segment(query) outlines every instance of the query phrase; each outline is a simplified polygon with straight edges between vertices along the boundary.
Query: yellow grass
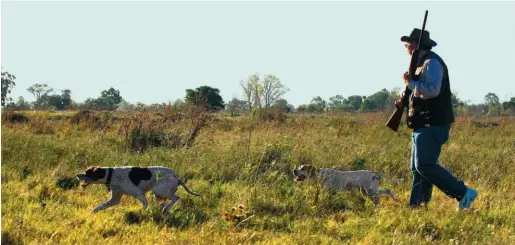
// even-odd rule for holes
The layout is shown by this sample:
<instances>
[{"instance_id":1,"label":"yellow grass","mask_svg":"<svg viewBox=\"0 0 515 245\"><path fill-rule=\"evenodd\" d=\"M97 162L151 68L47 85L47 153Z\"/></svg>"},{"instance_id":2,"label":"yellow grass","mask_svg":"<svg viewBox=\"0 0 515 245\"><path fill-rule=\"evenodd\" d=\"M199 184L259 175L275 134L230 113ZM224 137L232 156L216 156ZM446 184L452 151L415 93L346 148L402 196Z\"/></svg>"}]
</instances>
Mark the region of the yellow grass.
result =
<instances>
[{"instance_id":1,"label":"yellow grass","mask_svg":"<svg viewBox=\"0 0 515 245\"><path fill-rule=\"evenodd\" d=\"M192 147L187 149L156 148L139 153L128 151L119 120L101 128L70 124L69 119L75 112L26 112L31 121L23 125L2 122L2 167L1 180L2 243L21 244L515 244L515 117L479 118L458 117L440 159L444 166L480 193L473 210L466 212L456 212L456 202L435 189L428 209L407 209L411 177L409 166L410 148L410 131L403 127L398 134L385 127L387 114L292 115L284 122L256 122L253 129L249 158L245 161L251 120L245 116L233 118L219 113L203 128ZM93 165L106 166L145 166L158 165L170 167L195 191L205 195L203 199L188 195L181 187L177 193L181 198L168 215L159 214L157 202L149 195L150 206L144 211L137 200L126 196L119 205L92 215L89 211L109 197L105 186L90 186L83 191L78 187L66 190L56 185L57 180L72 176ZM404 178L403 182L396 184L383 182L384 186L392 189L402 201L396 204L384 196L377 208L357 191L331 193L312 183L294 183L291 170L305 161L311 161L315 166L349 170L361 167L383 172L389 177ZM194 126L185 122L178 123L166 122L167 129L186 132ZM239 220L226 219L234 206L238 213L239 205L243 206ZM498 121L500 126L482 127L473 121ZM61 120L48 120L54 115L62 115ZM116 118L126 116L114 113Z\"/></svg>"}]
</instances>

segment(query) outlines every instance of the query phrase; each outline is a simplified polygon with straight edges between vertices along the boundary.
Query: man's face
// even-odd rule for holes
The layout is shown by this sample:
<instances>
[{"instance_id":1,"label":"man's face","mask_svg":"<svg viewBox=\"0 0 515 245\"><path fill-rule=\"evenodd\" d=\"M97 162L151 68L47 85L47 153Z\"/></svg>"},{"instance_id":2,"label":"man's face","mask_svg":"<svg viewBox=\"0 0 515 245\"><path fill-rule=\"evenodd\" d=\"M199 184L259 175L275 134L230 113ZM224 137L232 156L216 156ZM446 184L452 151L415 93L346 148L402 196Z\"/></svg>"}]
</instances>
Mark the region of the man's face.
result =
<instances>
[{"instance_id":1,"label":"man's face","mask_svg":"<svg viewBox=\"0 0 515 245\"><path fill-rule=\"evenodd\" d=\"M405 42L405 46L406 50L410 56L411 56L416 49L417 47L417 43L413 42Z\"/></svg>"}]
</instances>

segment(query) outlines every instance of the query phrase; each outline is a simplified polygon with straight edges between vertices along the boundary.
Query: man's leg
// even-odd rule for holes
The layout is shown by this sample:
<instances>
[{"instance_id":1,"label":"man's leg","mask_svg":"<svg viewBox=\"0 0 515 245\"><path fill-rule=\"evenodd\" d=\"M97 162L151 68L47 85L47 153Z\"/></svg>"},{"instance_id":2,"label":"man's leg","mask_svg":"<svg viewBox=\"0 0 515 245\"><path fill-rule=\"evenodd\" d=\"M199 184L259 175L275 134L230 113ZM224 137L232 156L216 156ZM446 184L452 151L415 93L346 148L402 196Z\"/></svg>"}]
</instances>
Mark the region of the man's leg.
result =
<instances>
[{"instance_id":1,"label":"man's leg","mask_svg":"<svg viewBox=\"0 0 515 245\"><path fill-rule=\"evenodd\" d=\"M409 206L411 207L415 207L419 206L423 203L428 203L431 199L432 194L433 184L426 179L417 171L416 166L416 156L417 152L415 143L413 135L412 138L412 142L411 165L411 169L413 177L412 186L410 197Z\"/></svg>"},{"instance_id":2,"label":"man's leg","mask_svg":"<svg viewBox=\"0 0 515 245\"><path fill-rule=\"evenodd\" d=\"M441 150L441 146L448 140L449 128L447 127L432 126L434 127L423 128L415 130L413 140L416 148L415 161L415 168L420 175L443 191L446 195L459 201L465 194L467 188L463 182L455 177L448 171L437 163Z\"/></svg>"}]
</instances>

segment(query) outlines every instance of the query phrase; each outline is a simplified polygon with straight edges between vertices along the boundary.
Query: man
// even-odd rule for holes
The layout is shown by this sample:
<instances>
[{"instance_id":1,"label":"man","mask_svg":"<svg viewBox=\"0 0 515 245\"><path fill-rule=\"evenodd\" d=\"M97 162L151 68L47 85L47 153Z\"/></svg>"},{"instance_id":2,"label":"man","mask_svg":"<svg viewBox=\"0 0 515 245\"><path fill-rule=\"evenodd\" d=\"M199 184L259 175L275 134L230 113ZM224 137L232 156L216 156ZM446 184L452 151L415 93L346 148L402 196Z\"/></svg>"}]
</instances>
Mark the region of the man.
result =
<instances>
[{"instance_id":1,"label":"man","mask_svg":"<svg viewBox=\"0 0 515 245\"><path fill-rule=\"evenodd\" d=\"M455 177L447 170L437 163L442 146L448 139L451 125L454 121L454 115L451 100L451 92L447 67L443 60L431 50L437 43L430 39L429 31L424 31L423 40L418 44L421 29L414 29L410 35L401 37L401 41L405 43L405 47L411 56L420 44L419 61L415 75L404 73L403 79L406 86L412 91L409 101L409 111L407 117L408 127L413 130L412 137L412 145L411 168L413 176L412 188L409 203L409 207L419 207L422 203L428 204L431 198L433 184L448 196L457 200L459 210L470 208L477 195L477 191L468 187L460 180Z\"/></svg>"}]
</instances>

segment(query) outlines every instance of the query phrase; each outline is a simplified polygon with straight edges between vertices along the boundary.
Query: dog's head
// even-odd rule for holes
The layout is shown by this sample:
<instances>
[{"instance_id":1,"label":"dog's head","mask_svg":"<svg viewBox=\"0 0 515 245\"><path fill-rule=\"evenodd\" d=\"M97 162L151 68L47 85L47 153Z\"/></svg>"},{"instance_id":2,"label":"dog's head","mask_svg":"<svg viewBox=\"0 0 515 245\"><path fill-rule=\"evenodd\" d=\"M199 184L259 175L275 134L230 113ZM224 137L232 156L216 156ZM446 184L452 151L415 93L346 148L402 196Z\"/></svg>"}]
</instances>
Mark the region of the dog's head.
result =
<instances>
[{"instance_id":1,"label":"dog's head","mask_svg":"<svg viewBox=\"0 0 515 245\"><path fill-rule=\"evenodd\" d=\"M317 169L311 165L301 165L301 166L294 170L293 171L293 175L295 176L294 181L302 181L306 179L313 178L315 174L315 170Z\"/></svg>"},{"instance_id":2,"label":"dog's head","mask_svg":"<svg viewBox=\"0 0 515 245\"><path fill-rule=\"evenodd\" d=\"M90 167L84 172L86 173L80 173L76 175L79 180L85 182L80 186L84 188L90 184L104 184L107 173L107 172L104 168L96 167Z\"/></svg>"}]
</instances>

